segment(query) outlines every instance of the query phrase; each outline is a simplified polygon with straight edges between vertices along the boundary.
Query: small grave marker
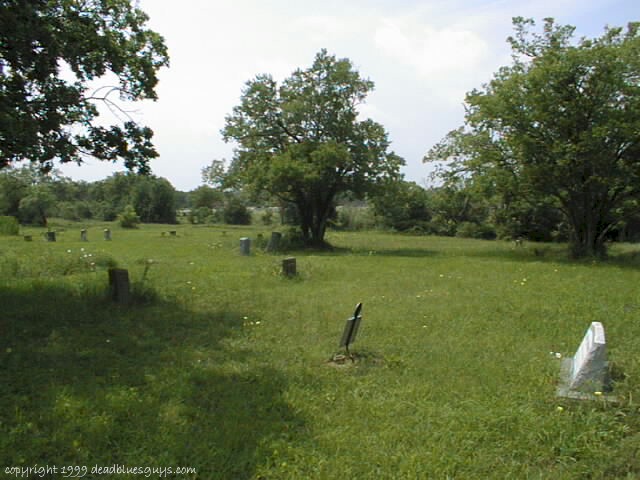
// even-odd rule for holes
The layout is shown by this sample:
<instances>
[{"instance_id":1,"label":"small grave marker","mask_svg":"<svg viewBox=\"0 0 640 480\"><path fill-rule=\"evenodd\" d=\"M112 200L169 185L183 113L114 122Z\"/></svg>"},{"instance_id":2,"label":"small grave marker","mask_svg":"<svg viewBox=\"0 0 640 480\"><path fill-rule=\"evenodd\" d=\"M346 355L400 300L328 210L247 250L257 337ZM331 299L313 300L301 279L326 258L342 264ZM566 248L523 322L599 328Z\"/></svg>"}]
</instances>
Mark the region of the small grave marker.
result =
<instances>
[{"instance_id":1,"label":"small grave marker","mask_svg":"<svg viewBox=\"0 0 640 480\"><path fill-rule=\"evenodd\" d=\"M33 238L32 239L32 235L24 235L24 241L31 242Z\"/></svg>"},{"instance_id":2,"label":"small grave marker","mask_svg":"<svg viewBox=\"0 0 640 480\"><path fill-rule=\"evenodd\" d=\"M81 241L86 242L88 241L87 229L82 229L80 233Z\"/></svg>"},{"instance_id":3,"label":"small grave marker","mask_svg":"<svg viewBox=\"0 0 640 480\"><path fill-rule=\"evenodd\" d=\"M111 231L108 229L104 229L104 239L107 241L111 241L112 237L111 236Z\"/></svg>"},{"instance_id":4,"label":"small grave marker","mask_svg":"<svg viewBox=\"0 0 640 480\"><path fill-rule=\"evenodd\" d=\"M247 237L243 237L241 238L240 239L240 251L241 255L245 256L249 256L250 254L250 239Z\"/></svg>"},{"instance_id":5,"label":"small grave marker","mask_svg":"<svg viewBox=\"0 0 640 480\"><path fill-rule=\"evenodd\" d=\"M605 334L603 325L599 322L592 322L573 358L565 359L562 369L562 384L558 390L558 395L574 398L593 398L595 391L601 396L603 391L609 390L609 381Z\"/></svg>"},{"instance_id":6,"label":"small grave marker","mask_svg":"<svg viewBox=\"0 0 640 480\"><path fill-rule=\"evenodd\" d=\"M282 260L282 272L284 276L289 277L293 277L297 275L296 262L296 258L292 257L289 257Z\"/></svg>"},{"instance_id":7,"label":"small grave marker","mask_svg":"<svg viewBox=\"0 0 640 480\"><path fill-rule=\"evenodd\" d=\"M126 269L111 268L108 271L111 296L112 300L120 304L128 304L130 300L130 288L128 272Z\"/></svg>"},{"instance_id":8,"label":"small grave marker","mask_svg":"<svg viewBox=\"0 0 640 480\"><path fill-rule=\"evenodd\" d=\"M177 231L173 230L174 231L169 231L170 236L177 236Z\"/></svg>"},{"instance_id":9,"label":"small grave marker","mask_svg":"<svg viewBox=\"0 0 640 480\"><path fill-rule=\"evenodd\" d=\"M272 232L271 237L267 246L267 251L270 252L274 252L279 250L281 242L282 236L283 235L279 232Z\"/></svg>"},{"instance_id":10,"label":"small grave marker","mask_svg":"<svg viewBox=\"0 0 640 480\"><path fill-rule=\"evenodd\" d=\"M343 334L340 341L339 347L344 347L348 355L353 359L349 351L349 345L355 341L356 337L362 318L361 312L362 310L362 303L358 303L356 307L355 311L352 317L347 320L344 329Z\"/></svg>"},{"instance_id":11,"label":"small grave marker","mask_svg":"<svg viewBox=\"0 0 640 480\"><path fill-rule=\"evenodd\" d=\"M49 232L45 232L45 237L48 242L56 242L56 232L54 231L47 231Z\"/></svg>"}]
</instances>

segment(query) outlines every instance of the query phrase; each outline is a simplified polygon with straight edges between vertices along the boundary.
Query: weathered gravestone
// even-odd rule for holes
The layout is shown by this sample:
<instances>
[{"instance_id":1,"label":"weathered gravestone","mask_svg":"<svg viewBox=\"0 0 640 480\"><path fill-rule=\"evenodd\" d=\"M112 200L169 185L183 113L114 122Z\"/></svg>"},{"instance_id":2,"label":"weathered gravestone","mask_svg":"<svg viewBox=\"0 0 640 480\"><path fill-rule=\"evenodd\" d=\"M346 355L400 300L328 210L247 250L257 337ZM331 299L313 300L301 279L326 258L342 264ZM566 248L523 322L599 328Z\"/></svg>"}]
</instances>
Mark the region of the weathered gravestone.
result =
<instances>
[{"instance_id":1,"label":"weathered gravestone","mask_svg":"<svg viewBox=\"0 0 640 480\"><path fill-rule=\"evenodd\" d=\"M170 236L177 236L177 231L173 230L174 231L169 231Z\"/></svg>"},{"instance_id":2,"label":"weathered gravestone","mask_svg":"<svg viewBox=\"0 0 640 480\"><path fill-rule=\"evenodd\" d=\"M355 311L352 317L347 320L343 332L340 342L339 347L345 347L347 354L351 357L349 350L349 345L355 341L356 337L362 318L361 312L362 310L362 303L358 303L356 307Z\"/></svg>"},{"instance_id":3,"label":"weathered gravestone","mask_svg":"<svg viewBox=\"0 0 640 480\"><path fill-rule=\"evenodd\" d=\"M282 272L284 276L289 277L293 277L297 275L296 258L292 257L289 257L282 260Z\"/></svg>"},{"instance_id":4,"label":"weathered gravestone","mask_svg":"<svg viewBox=\"0 0 640 480\"><path fill-rule=\"evenodd\" d=\"M56 242L56 232L54 231L47 231L49 232L45 232L45 237L48 242Z\"/></svg>"},{"instance_id":5,"label":"weathered gravestone","mask_svg":"<svg viewBox=\"0 0 640 480\"><path fill-rule=\"evenodd\" d=\"M108 229L104 229L104 240L111 241L112 237L111 236L111 231Z\"/></svg>"},{"instance_id":6,"label":"weathered gravestone","mask_svg":"<svg viewBox=\"0 0 640 480\"><path fill-rule=\"evenodd\" d=\"M111 268L108 270L111 299L117 303L122 304L128 304L130 301L130 286L128 272L126 269Z\"/></svg>"},{"instance_id":7,"label":"weathered gravestone","mask_svg":"<svg viewBox=\"0 0 640 480\"><path fill-rule=\"evenodd\" d=\"M272 232L272 233L271 237L267 246L267 251L270 252L274 252L279 251L282 238L282 234L279 232Z\"/></svg>"},{"instance_id":8,"label":"weathered gravestone","mask_svg":"<svg viewBox=\"0 0 640 480\"><path fill-rule=\"evenodd\" d=\"M32 235L24 235L24 241L31 242L33 238L32 239Z\"/></svg>"},{"instance_id":9,"label":"weathered gravestone","mask_svg":"<svg viewBox=\"0 0 640 480\"><path fill-rule=\"evenodd\" d=\"M566 358L563 363L561 385L558 390L558 395L575 398L589 398L593 395L600 396L602 392L610 390L605 335L603 325L599 322L592 322L573 358Z\"/></svg>"},{"instance_id":10,"label":"weathered gravestone","mask_svg":"<svg viewBox=\"0 0 640 480\"><path fill-rule=\"evenodd\" d=\"M81 241L86 242L88 241L87 229L82 229L80 233L81 239Z\"/></svg>"},{"instance_id":11,"label":"weathered gravestone","mask_svg":"<svg viewBox=\"0 0 640 480\"><path fill-rule=\"evenodd\" d=\"M245 256L249 256L250 254L250 239L246 237L242 237L241 239L240 237L240 251L241 255Z\"/></svg>"}]
</instances>

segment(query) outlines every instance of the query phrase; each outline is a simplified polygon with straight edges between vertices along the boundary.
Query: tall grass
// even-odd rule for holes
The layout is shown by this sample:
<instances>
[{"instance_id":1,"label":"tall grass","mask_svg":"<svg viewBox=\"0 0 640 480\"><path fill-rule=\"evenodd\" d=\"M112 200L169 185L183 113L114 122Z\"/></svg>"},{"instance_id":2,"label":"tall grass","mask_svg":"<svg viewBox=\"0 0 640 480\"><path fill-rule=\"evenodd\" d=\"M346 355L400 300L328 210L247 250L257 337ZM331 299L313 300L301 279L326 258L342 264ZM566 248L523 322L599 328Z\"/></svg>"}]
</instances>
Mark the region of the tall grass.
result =
<instances>
[{"instance_id":1,"label":"tall grass","mask_svg":"<svg viewBox=\"0 0 640 480\"><path fill-rule=\"evenodd\" d=\"M162 226L126 231L112 226L113 241L80 242L71 224L55 243L0 238L0 380L5 387L0 399L0 465L101 465L192 466L199 473L175 478L568 478L637 478L640 474L640 412L638 408L640 364L638 352L640 263L634 246L615 247L610 262L568 262L560 245L526 245L437 237L411 237L369 232L328 234L334 252L285 252L297 258L299 276L290 280L279 275L283 254L271 255L254 248L250 257L239 256L238 238L270 234L269 227L178 227L178 236L161 236ZM554 353L572 356L591 320L604 323L618 401L577 402L555 397L560 363ZM113 263L129 270L134 283L153 290L152 300L125 308L112 305L106 298L106 268ZM362 328L354 345L355 363L331 363L346 319L358 301L364 304ZM104 260L86 268L83 255L90 253Z\"/></svg>"}]
</instances>

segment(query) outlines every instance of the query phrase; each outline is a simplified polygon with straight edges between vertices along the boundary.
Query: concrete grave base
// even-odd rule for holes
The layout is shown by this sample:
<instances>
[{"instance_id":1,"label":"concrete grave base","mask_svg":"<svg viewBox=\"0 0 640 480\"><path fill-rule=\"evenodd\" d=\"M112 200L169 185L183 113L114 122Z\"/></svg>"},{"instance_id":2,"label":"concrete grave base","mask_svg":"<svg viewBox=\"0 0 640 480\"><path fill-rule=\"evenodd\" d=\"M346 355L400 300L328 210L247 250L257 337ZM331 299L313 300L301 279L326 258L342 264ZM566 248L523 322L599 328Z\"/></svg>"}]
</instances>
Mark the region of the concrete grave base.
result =
<instances>
[{"instance_id":1,"label":"concrete grave base","mask_svg":"<svg viewBox=\"0 0 640 480\"><path fill-rule=\"evenodd\" d=\"M607 378L604 384L603 384L598 391L595 387L592 392L572 390L570 387L572 379L573 364L574 360L573 358L564 358L562 362L560 370L560 380L556 392L556 396L566 398L577 400L586 400L605 401L614 403L617 402L617 397L607 394L611 390L610 380ZM597 391L602 393L599 395L594 394Z\"/></svg>"}]
</instances>

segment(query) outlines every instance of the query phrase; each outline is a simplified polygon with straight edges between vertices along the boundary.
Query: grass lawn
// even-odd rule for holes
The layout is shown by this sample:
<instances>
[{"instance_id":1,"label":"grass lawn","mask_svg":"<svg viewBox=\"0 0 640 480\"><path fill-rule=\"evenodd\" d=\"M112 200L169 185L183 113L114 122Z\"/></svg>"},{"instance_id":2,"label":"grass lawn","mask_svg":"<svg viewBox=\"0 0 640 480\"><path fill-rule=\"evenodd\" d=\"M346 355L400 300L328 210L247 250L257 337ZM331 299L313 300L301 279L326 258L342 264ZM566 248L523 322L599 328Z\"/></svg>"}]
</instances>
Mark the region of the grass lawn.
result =
<instances>
[{"instance_id":1,"label":"grass lawn","mask_svg":"<svg viewBox=\"0 0 640 480\"><path fill-rule=\"evenodd\" d=\"M254 248L250 257L239 256L239 237L271 234L267 227L144 226L126 231L112 225L113 241L102 241L101 224L91 224L88 242L80 242L80 224L59 228L57 243L44 242L41 229L25 229L35 240L26 243L21 237L0 237L0 478L10 478L7 467L86 466L85 478L142 478L135 474L101 475L90 471L97 466L166 468L191 467L197 472L163 477L202 479L358 479L497 478L530 479L640 478L640 259L633 245L614 246L611 260L599 263L567 261L561 245L527 245L515 248L511 243L374 233L329 233L328 240L337 248L330 252L288 252L297 258L298 278L286 279L279 274L283 254L266 254ZM555 397L560 362L554 354L573 355L592 320L604 323L618 402L579 402ZM328 362L337 349L344 324L357 302L363 302L363 323L354 346L357 362L338 365ZM108 266L127 268L135 289L135 303L127 307L113 305L106 297ZM160 235L176 228L177 236Z\"/></svg>"}]
</instances>

